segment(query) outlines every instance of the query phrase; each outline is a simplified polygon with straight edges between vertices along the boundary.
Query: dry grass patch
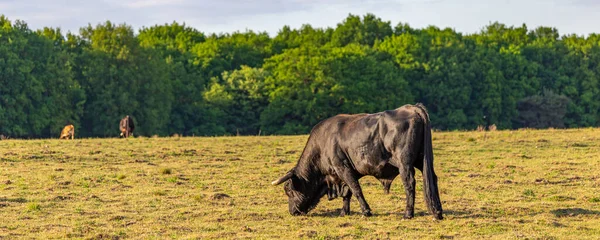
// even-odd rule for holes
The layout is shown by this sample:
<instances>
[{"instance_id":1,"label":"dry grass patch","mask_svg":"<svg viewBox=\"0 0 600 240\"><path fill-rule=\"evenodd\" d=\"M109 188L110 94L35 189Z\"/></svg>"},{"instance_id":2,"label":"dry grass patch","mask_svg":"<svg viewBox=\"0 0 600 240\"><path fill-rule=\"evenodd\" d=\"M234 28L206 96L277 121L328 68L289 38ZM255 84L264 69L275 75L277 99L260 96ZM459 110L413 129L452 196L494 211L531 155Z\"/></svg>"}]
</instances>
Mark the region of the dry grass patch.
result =
<instances>
[{"instance_id":1,"label":"dry grass patch","mask_svg":"<svg viewBox=\"0 0 600 240\"><path fill-rule=\"evenodd\" d=\"M427 213L421 194L417 196L414 220L401 220L405 201L401 183L398 178L393 184L391 194L385 195L379 183L372 176L360 179L366 198L373 210L374 216L369 218L361 217L356 199L352 201L352 215L338 218L342 203L341 199L324 200L307 216L293 217L287 213L287 200L281 186L274 187L269 184L292 167L301 153L307 136L194 138L187 137L111 139L77 139L73 141L43 140L0 140L0 238L38 238L119 239L123 238L164 239L246 238L323 239L479 239L596 239L600 233L600 129L575 129L571 130L536 130L469 132L433 132L435 161L446 220L433 222ZM417 190L422 191L422 182L418 173Z\"/></svg>"}]
</instances>

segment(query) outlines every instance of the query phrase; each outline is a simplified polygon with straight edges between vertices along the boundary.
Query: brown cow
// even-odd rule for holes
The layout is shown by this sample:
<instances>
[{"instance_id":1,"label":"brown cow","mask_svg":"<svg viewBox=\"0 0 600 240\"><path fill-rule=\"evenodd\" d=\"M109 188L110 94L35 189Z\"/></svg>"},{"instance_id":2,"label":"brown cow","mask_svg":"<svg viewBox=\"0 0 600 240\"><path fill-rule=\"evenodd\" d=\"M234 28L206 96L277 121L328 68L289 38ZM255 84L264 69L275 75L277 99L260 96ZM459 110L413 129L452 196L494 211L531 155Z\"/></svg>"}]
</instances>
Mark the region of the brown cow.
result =
<instances>
[{"instance_id":1,"label":"brown cow","mask_svg":"<svg viewBox=\"0 0 600 240\"><path fill-rule=\"evenodd\" d=\"M123 137L128 138L129 136L133 136L133 132L135 127L133 119L128 115L121 119L119 126L120 132L120 137Z\"/></svg>"},{"instance_id":2,"label":"brown cow","mask_svg":"<svg viewBox=\"0 0 600 240\"><path fill-rule=\"evenodd\" d=\"M72 125L66 125L61 132L59 139L69 139L69 136L72 139L74 139L74 126Z\"/></svg>"}]
</instances>

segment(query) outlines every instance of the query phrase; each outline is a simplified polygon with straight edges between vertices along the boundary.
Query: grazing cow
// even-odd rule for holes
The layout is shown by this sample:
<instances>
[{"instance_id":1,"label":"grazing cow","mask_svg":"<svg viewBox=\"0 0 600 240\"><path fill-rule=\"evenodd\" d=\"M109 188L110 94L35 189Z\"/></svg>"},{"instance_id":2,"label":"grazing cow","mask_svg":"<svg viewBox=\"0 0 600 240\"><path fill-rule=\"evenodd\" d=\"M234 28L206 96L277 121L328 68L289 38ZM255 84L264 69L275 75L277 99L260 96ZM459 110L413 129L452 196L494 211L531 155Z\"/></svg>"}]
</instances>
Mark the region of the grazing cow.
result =
<instances>
[{"instance_id":1,"label":"grazing cow","mask_svg":"<svg viewBox=\"0 0 600 240\"><path fill-rule=\"evenodd\" d=\"M134 122L132 118L128 115L121 119L119 126L120 132L121 132L120 135L122 137L128 138L129 136L133 136L133 132L135 128Z\"/></svg>"},{"instance_id":2,"label":"grazing cow","mask_svg":"<svg viewBox=\"0 0 600 240\"><path fill-rule=\"evenodd\" d=\"M342 216L350 213L350 202L352 195L356 195L364 216L371 216L371 210L363 195L358 179L367 175L376 177L383 185L387 194L393 180L397 175L401 176L407 198L406 208L404 218L412 218L414 214L415 185L414 167L423 172L424 195L428 209L435 219L443 219L442 208L438 191L437 178L433 166L433 155L430 123L428 114L424 106L419 103L415 105L405 105L397 109L371 114L341 114L322 121L313 128L298 163L282 177L272 182L273 186L285 182L284 189L288 198L289 212L293 215L306 214L318 204L321 197L327 194L330 200L339 196L343 198Z\"/></svg>"},{"instance_id":3,"label":"grazing cow","mask_svg":"<svg viewBox=\"0 0 600 240\"><path fill-rule=\"evenodd\" d=\"M59 139L70 139L68 138L74 139L74 126L72 125L66 125L61 132Z\"/></svg>"}]
</instances>

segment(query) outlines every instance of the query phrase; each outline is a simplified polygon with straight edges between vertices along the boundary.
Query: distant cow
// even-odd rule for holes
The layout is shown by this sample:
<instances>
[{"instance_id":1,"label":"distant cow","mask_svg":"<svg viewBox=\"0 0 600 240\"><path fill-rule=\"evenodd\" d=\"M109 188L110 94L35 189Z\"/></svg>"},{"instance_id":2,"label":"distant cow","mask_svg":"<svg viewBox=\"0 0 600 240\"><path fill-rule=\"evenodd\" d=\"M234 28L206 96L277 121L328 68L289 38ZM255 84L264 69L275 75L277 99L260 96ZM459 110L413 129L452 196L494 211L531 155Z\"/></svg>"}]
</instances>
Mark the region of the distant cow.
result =
<instances>
[{"instance_id":1,"label":"distant cow","mask_svg":"<svg viewBox=\"0 0 600 240\"><path fill-rule=\"evenodd\" d=\"M371 216L371 210L363 195L358 179L367 175L377 177L388 193L392 181L399 174L404 184L407 201L404 218L412 218L414 214L415 189L414 168L421 170L423 174L425 199L429 212L437 219L442 219L442 208L438 191L437 178L433 166L433 156L430 121L425 107L420 103L416 105L405 105L396 109L373 114L337 115L321 122L313 128L303 152L297 164L282 177L272 182L273 186L285 182L284 189L288 198L289 212L293 215L306 214L318 204L321 197L327 194L331 200L339 196L343 198L342 216L350 213L350 200L353 194L357 197L364 216Z\"/></svg>"},{"instance_id":2,"label":"distant cow","mask_svg":"<svg viewBox=\"0 0 600 240\"><path fill-rule=\"evenodd\" d=\"M128 115L121 119L119 126L120 132L121 132L120 135L122 137L128 138L129 136L133 136L133 132L135 128L134 122L132 118Z\"/></svg>"},{"instance_id":3,"label":"distant cow","mask_svg":"<svg viewBox=\"0 0 600 240\"><path fill-rule=\"evenodd\" d=\"M61 132L59 139L70 139L68 138L74 139L74 126L72 125L66 125Z\"/></svg>"}]
</instances>

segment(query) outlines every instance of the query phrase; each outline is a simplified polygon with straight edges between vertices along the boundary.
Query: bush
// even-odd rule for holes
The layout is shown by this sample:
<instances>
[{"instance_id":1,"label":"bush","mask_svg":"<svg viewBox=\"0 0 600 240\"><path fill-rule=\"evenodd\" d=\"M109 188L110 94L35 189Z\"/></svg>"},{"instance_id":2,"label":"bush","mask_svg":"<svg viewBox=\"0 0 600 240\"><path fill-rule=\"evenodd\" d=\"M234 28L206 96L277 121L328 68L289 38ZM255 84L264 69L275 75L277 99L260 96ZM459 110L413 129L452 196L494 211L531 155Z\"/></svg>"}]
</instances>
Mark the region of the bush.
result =
<instances>
[{"instance_id":1,"label":"bush","mask_svg":"<svg viewBox=\"0 0 600 240\"><path fill-rule=\"evenodd\" d=\"M542 94L524 98L518 102L517 107L519 114L517 121L517 127L524 128L564 128L565 126L563 119L567 111L567 105L571 102L569 98L563 95L556 94L548 90L544 90Z\"/></svg>"}]
</instances>

